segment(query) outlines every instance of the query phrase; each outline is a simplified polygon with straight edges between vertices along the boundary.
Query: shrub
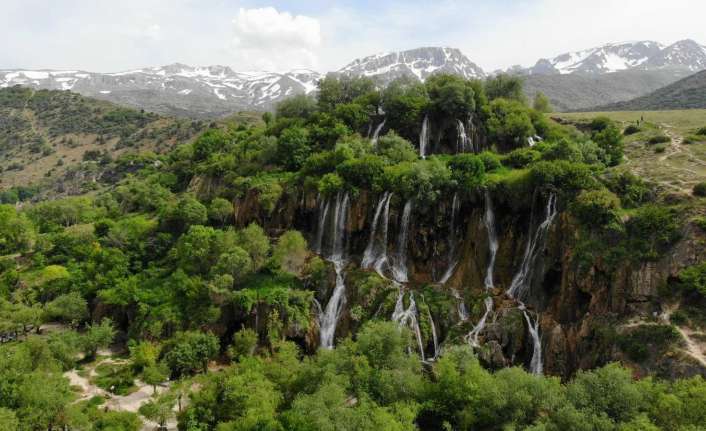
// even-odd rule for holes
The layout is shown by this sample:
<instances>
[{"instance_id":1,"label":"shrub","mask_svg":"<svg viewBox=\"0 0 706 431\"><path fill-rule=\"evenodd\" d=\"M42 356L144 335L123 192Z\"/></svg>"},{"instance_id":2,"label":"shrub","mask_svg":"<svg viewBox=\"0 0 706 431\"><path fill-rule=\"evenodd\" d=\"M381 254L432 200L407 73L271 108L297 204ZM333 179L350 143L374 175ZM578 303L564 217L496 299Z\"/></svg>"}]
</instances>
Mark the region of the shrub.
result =
<instances>
[{"instance_id":1,"label":"shrub","mask_svg":"<svg viewBox=\"0 0 706 431\"><path fill-rule=\"evenodd\" d=\"M651 348L660 352L664 352L667 348L680 339L680 335L676 329L670 325L647 324L638 326L627 333L620 336L618 342L621 349L626 352L631 359L639 362L647 359Z\"/></svg>"},{"instance_id":2,"label":"shrub","mask_svg":"<svg viewBox=\"0 0 706 431\"><path fill-rule=\"evenodd\" d=\"M323 195L327 196L331 196L342 190L344 185L344 181L338 174L334 173L330 173L323 176L320 180L318 186L319 192Z\"/></svg>"},{"instance_id":3,"label":"shrub","mask_svg":"<svg viewBox=\"0 0 706 431\"><path fill-rule=\"evenodd\" d=\"M522 148L516 149L512 151L506 155L502 162L507 166L514 168L521 168L525 167L534 162L540 159L541 155L538 151L534 150L535 149L524 147L526 148Z\"/></svg>"},{"instance_id":4,"label":"shrub","mask_svg":"<svg viewBox=\"0 0 706 431\"><path fill-rule=\"evenodd\" d=\"M693 187L693 194L696 196L702 197L706 197L706 182L700 182Z\"/></svg>"},{"instance_id":5,"label":"shrub","mask_svg":"<svg viewBox=\"0 0 706 431\"><path fill-rule=\"evenodd\" d=\"M654 146L654 152L660 154L660 153L664 153L666 150L666 146L663 144L659 144Z\"/></svg>"},{"instance_id":6,"label":"shrub","mask_svg":"<svg viewBox=\"0 0 706 431\"><path fill-rule=\"evenodd\" d=\"M461 154L454 157L449 163L449 168L451 169L453 178L461 189L469 190L482 184L485 176L485 169L484 164L480 158L472 154Z\"/></svg>"},{"instance_id":7,"label":"shrub","mask_svg":"<svg viewBox=\"0 0 706 431\"><path fill-rule=\"evenodd\" d=\"M556 189L572 194L585 189L592 189L597 185L592 172L587 165L580 163L575 163L561 160L555 161L541 161L536 163L531 167L530 172L533 184L537 187L551 186Z\"/></svg>"},{"instance_id":8,"label":"shrub","mask_svg":"<svg viewBox=\"0 0 706 431\"><path fill-rule=\"evenodd\" d=\"M654 199L654 191L652 187L641 178L628 171L621 171L617 172L610 172L602 179L608 189L615 193L620 197L621 203L624 208L633 208L641 205Z\"/></svg>"},{"instance_id":9,"label":"shrub","mask_svg":"<svg viewBox=\"0 0 706 431\"><path fill-rule=\"evenodd\" d=\"M620 208L618 196L607 190L591 190L589 191L582 191L571 205L571 211L580 221L586 225L597 227L605 225L617 219L616 211Z\"/></svg>"},{"instance_id":10,"label":"shrub","mask_svg":"<svg viewBox=\"0 0 706 431\"><path fill-rule=\"evenodd\" d=\"M496 153L489 151L485 151L477 155L483 163L486 172L494 171L501 168L502 164L500 156Z\"/></svg>"},{"instance_id":11,"label":"shrub","mask_svg":"<svg viewBox=\"0 0 706 431\"><path fill-rule=\"evenodd\" d=\"M706 136L706 127L702 127L696 131L696 135L705 136Z\"/></svg>"},{"instance_id":12,"label":"shrub","mask_svg":"<svg viewBox=\"0 0 706 431\"><path fill-rule=\"evenodd\" d=\"M683 143L688 145L701 142L706 141L706 136L702 135L689 135L684 138Z\"/></svg>"},{"instance_id":13,"label":"shrub","mask_svg":"<svg viewBox=\"0 0 706 431\"><path fill-rule=\"evenodd\" d=\"M348 160L337 167L337 172L343 179L348 184L352 186L368 190L373 190L379 188L382 182L384 173L384 168L385 164L380 156L373 155L367 155L361 158Z\"/></svg>"},{"instance_id":14,"label":"shrub","mask_svg":"<svg viewBox=\"0 0 706 431\"><path fill-rule=\"evenodd\" d=\"M629 239L629 248L633 252L635 257L646 259L655 259L659 257L663 251L674 243L680 236L680 223L676 214L672 209L665 207L653 205L649 205L638 209L630 218L626 224L627 231Z\"/></svg>"},{"instance_id":15,"label":"shrub","mask_svg":"<svg viewBox=\"0 0 706 431\"><path fill-rule=\"evenodd\" d=\"M668 136L663 134L659 134L649 138L647 142L648 144L652 145L671 142L671 138Z\"/></svg>"},{"instance_id":16,"label":"shrub","mask_svg":"<svg viewBox=\"0 0 706 431\"><path fill-rule=\"evenodd\" d=\"M681 288L689 292L695 292L705 297L706 297L706 262L688 267L679 272L679 284Z\"/></svg>"},{"instance_id":17,"label":"shrub","mask_svg":"<svg viewBox=\"0 0 706 431\"><path fill-rule=\"evenodd\" d=\"M233 337L233 341L227 352L229 357L233 360L237 360L242 357L250 356L254 354L257 347L258 337L256 332L248 327L235 333Z\"/></svg>"},{"instance_id":18,"label":"shrub","mask_svg":"<svg viewBox=\"0 0 706 431\"><path fill-rule=\"evenodd\" d=\"M639 126L631 124L632 125L629 125L624 129L623 134L626 136L638 133L642 130L641 129Z\"/></svg>"},{"instance_id":19,"label":"shrub","mask_svg":"<svg viewBox=\"0 0 706 431\"><path fill-rule=\"evenodd\" d=\"M600 116L594 118L589 125L592 131L598 132L602 131L609 127L609 126L613 125L613 121L608 117L604 116Z\"/></svg>"}]
</instances>

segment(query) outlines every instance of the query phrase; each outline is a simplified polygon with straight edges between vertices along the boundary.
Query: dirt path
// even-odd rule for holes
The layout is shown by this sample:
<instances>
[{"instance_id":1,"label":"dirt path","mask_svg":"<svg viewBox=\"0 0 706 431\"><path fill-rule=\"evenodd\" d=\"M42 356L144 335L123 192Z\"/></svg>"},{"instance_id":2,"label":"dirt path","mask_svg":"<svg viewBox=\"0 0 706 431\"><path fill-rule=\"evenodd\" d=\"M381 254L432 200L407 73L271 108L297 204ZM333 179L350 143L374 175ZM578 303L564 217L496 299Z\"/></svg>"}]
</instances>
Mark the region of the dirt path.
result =
<instances>
[{"instance_id":1,"label":"dirt path","mask_svg":"<svg viewBox=\"0 0 706 431\"><path fill-rule=\"evenodd\" d=\"M681 327L677 325L673 325L684 339L686 347L685 352L699 363L706 369L706 343L704 343L694 340L693 335L694 335L694 331L686 327ZM660 316L662 321L668 324L672 324L670 320L672 313L678 309L680 305L679 303L665 305L665 309Z\"/></svg>"}]
</instances>

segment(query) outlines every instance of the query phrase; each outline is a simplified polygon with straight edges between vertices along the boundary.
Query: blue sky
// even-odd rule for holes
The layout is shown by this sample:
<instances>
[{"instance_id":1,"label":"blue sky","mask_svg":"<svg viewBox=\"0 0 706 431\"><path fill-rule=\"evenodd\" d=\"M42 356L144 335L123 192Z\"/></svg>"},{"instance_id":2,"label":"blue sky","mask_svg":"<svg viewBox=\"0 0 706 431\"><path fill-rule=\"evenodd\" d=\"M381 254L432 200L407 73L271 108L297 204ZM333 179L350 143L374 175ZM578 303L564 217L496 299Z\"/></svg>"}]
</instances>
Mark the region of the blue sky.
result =
<instances>
[{"instance_id":1,"label":"blue sky","mask_svg":"<svg viewBox=\"0 0 706 431\"><path fill-rule=\"evenodd\" d=\"M293 68L310 68L322 71L333 70L360 56L421 46L448 46L460 48L470 59L488 71L517 64L531 65L539 58L616 41L649 39L667 43L690 37L706 45L705 2L694 0L590 0L520 0L360 1L148 0L2 0L0 19L4 40L0 55L0 68L51 68L114 71L179 62L202 65L223 64L238 70L285 70Z\"/></svg>"}]
</instances>

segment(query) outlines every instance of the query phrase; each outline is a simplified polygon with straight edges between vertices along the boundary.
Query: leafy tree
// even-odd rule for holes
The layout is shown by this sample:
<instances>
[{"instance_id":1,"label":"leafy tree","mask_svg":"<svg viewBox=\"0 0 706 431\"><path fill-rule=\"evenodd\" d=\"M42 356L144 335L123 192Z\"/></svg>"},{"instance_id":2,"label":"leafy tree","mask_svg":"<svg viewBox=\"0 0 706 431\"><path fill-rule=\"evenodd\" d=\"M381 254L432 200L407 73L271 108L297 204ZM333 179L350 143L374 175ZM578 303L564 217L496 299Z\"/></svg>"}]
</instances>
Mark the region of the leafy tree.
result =
<instances>
[{"instance_id":1,"label":"leafy tree","mask_svg":"<svg viewBox=\"0 0 706 431\"><path fill-rule=\"evenodd\" d=\"M414 146L410 142L394 133L395 132L391 132L379 138L376 150L377 153L393 164L407 161L410 162L418 159L418 153Z\"/></svg>"},{"instance_id":2,"label":"leafy tree","mask_svg":"<svg viewBox=\"0 0 706 431\"><path fill-rule=\"evenodd\" d=\"M491 78L490 78L485 81L485 89L488 99L492 101L501 98L511 100L513 100L524 103L525 97L523 90L523 83L521 78L517 76L512 76L505 74L499 74Z\"/></svg>"},{"instance_id":3,"label":"leafy tree","mask_svg":"<svg viewBox=\"0 0 706 431\"><path fill-rule=\"evenodd\" d=\"M210 333L206 333L194 331L178 333L175 337L167 342L164 349L164 359L174 375L178 376L187 374L191 374L198 371L207 372L208 361L216 356L219 350L219 342L217 338Z\"/></svg>"},{"instance_id":4,"label":"leafy tree","mask_svg":"<svg viewBox=\"0 0 706 431\"><path fill-rule=\"evenodd\" d=\"M178 263L179 268L184 270L192 274L204 274L208 273L210 268L216 263L222 252L222 232L210 227L196 225L190 227L186 233L181 236L172 250L172 254Z\"/></svg>"},{"instance_id":5,"label":"leafy tree","mask_svg":"<svg viewBox=\"0 0 706 431\"><path fill-rule=\"evenodd\" d=\"M420 129L422 120L430 102L426 86L415 79L404 77L393 81L384 89L382 97L382 102L385 112L385 116L386 126L395 131L408 140L414 140L418 139Z\"/></svg>"},{"instance_id":6,"label":"leafy tree","mask_svg":"<svg viewBox=\"0 0 706 431\"><path fill-rule=\"evenodd\" d=\"M247 251L251 258L253 263L253 267L255 271L259 270L265 263L270 250L270 244L269 239L262 228L255 223L252 223L245 228L239 231L237 235L237 245Z\"/></svg>"},{"instance_id":7,"label":"leafy tree","mask_svg":"<svg viewBox=\"0 0 706 431\"><path fill-rule=\"evenodd\" d=\"M307 95L302 94L287 98L278 103L275 110L277 118L284 118L301 119L306 120L310 118L313 114L317 112L317 101L313 98Z\"/></svg>"},{"instance_id":8,"label":"leafy tree","mask_svg":"<svg viewBox=\"0 0 706 431\"><path fill-rule=\"evenodd\" d=\"M283 271L296 275L301 274L308 254L307 242L300 231L290 230L281 235L274 249L272 258L276 265Z\"/></svg>"},{"instance_id":9,"label":"leafy tree","mask_svg":"<svg viewBox=\"0 0 706 431\"><path fill-rule=\"evenodd\" d=\"M231 276L236 283L240 282L254 272L253 261L247 251L240 247L234 246L220 256L212 271L216 274L227 274Z\"/></svg>"},{"instance_id":10,"label":"leafy tree","mask_svg":"<svg viewBox=\"0 0 706 431\"><path fill-rule=\"evenodd\" d=\"M622 135L618 127L611 123L611 124L593 135L593 140L597 143L600 148L604 150L608 157L607 165L611 166L615 166L621 163L623 158L623 147L624 147Z\"/></svg>"},{"instance_id":11,"label":"leafy tree","mask_svg":"<svg viewBox=\"0 0 706 431\"><path fill-rule=\"evenodd\" d=\"M207 208L192 196L187 194L180 198L176 204L168 206L163 217L168 226L173 230L177 232L181 232L194 225L202 225L206 223L208 216Z\"/></svg>"},{"instance_id":12,"label":"leafy tree","mask_svg":"<svg viewBox=\"0 0 706 431\"><path fill-rule=\"evenodd\" d=\"M20 424L18 419L13 411L4 407L0 407L0 429L7 431L18 431Z\"/></svg>"},{"instance_id":13,"label":"leafy tree","mask_svg":"<svg viewBox=\"0 0 706 431\"><path fill-rule=\"evenodd\" d=\"M0 205L0 255L4 255L12 253L26 251L32 246L35 236L34 230L32 225L25 215L16 212L15 207L8 205Z\"/></svg>"},{"instance_id":14,"label":"leafy tree","mask_svg":"<svg viewBox=\"0 0 706 431\"><path fill-rule=\"evenodd\" d=\"M594 227L600 227L619 220L617 212L620 207L620 202L617 196L606 190L591 190L580 192L576 199L571 205L572 212L576 215L579 220L586 225Z\"/></svg>"},{"instance_id":15,"label":"leafy tree","mask_svg":"<svg viewBox=\"0 0 706 431\"><path fill-rule=\"evenodd\" d=\"M321 194L325 196L332 196L341 191L345 187L345 182L343 178L339 175L335 173L327 173L319 180L318 185L318 189Z\"/></svg>"},{"instance_id":16,"label":"leafy tree","mask_svg":"<svg viewBox=\"0 0 706 431\"><path fill-rule=\"evenodd\" d=\"M93 430L98 431L139 431L144 425L136 413L128 412L109 411L100 415L97 420L93 424Z\"/></svg>"},{"instance_id":17,"label":"leafy tree","mask_svg":"<svg viewBox=\"0 0 706 431\"><path fill-rule=\"evenodd\" d=\"M540 92L536 92L533 102L533 109L539 112L544 113L548 113L554 111L547 96Z\"/></svg>"},{"instance_id":18,"label":"leafy tree","mask_svg":"<svg viewBox=\"0 0 706 431\"><path fill-rule=\"evenodd\" d=\"M451 169L453 177L457 182L461 190L465 190L469 191L479 186L483 183L485 176L485 167L483 162L478 156L471 154L461 154L456 156L449 162L449 168Z\"/></svg>"},{"instance_id":19,"label":"leafy tree","mask_svg":"<svg viewBox=\"0 0 706 431\"><path fill-rule=\"evenodd\" d=\"M93 359L96 356L98 349L109 346L113 340L116 332L111 321L108 319L103 319L100 324L88 325L87 329L82 338L82 342L83 350L87 358Z\"/></svg>"},{"instance_id":20,"label":"leafy tree","mask_svg":"<svg viewBox=\"0 0 706 431\"><path fill-rule=\"evenodd\" d=\"M430 109L434 116L441 118L447 118L466 119L471 112L475 111L475 93L473 87L464 79L455 75L445 74L436 74L428 78L425 83L430 100Z\"/></svg>"},{"instance_id":21,"label":"leafy tree","mask_svg":"<svg viewBox=\"0 0 706 431\"><path fill-rule=\"evenodd\" d=\"M221 226L225 225L227 221L233 217L234 208L231 202L225 199L221 198L215 198L211 203L208 209L208 217L212 220L219 223Z\"/></svg>"},{"instance_id":22,"label":"leafy tree","mask_svg":"<svg viewBox=\"0 0 706 431\"><path fill-rule=\"evenodd\" d=\"M284 130L279 137L278 142L276 159L278 164L291 171L295 171L299 169L307 158L311 153L311 143L309 137L309 132L306 128L298 126L293 126Z\"/></svg>"},{"instance_id":23,"label":"leafy tree","mask_svg":"<svg viewBox=\"0 0 706 431\"><path fill-rule=\"evenodd\" d=\"M500 150L511 150L526 145L527 138L535 134L535 131L527 108L520 101L501 99L492 100L489 107L490 111L490 116L487 121L488 137L491 142L495 142Z\"/></svg>"},{"instance_id":24,"label":"leafy tree","mask_svg":"<svg viewBox=\"0 0 706 431\"><path fill-rule=\"evenodd\" d=\"M61 425L64 410L72 398L72 394L67 379L57 373L31 372L23 377L17 388L17 416L24 429L51 429L55 426Z\"/></svg>"},{"instance_id":25,"label":"leafy tree","mask_svg":"<svg viewBox=\"0 0 706 431\"><path fill-rule=\"evenodd\" d=\"M152 364L144 368L142 372L142 378L145 383L153 386L153 393L156 394L158 385L166 381L169 377L169 367L165 364L160 362ZM172 403L173 406L173 400Z\"/></svg>"},{"instance_id":26,"label":"leafy tree","mask_svg":"<svg viewBox=\"0 0 706 431\"><path fill-rule=\"evenodd\" d=\"M355 99L375 91L375 84L371 79L358 77L344 76L337 76L329 74L318 82L318 101L319 109L326 112L331 112L339 105L353 102Z\"/></svg>"},{"instance_id":27,"label":"leafy tree","mask_svg":"<svg viewBox=\"0 0 706 431\"><path fill-rule=\"evenodd\" d=\"M255 352L256 347L257 349L258 337L256 332L248 327L235 333L233 337L233 341L231 345L228 349L228 356L232 359L238 360L245 357L252 356Z\"/></svg>"},{"instance_id":28,"label":"leafy tree","mask_svg":"<svg viewBox=\"0 0 706 431\"><path fill-rule=\"evenodd\" d=\"M48 319L54 319L69 323L72 327L76 327L88 318L88 305L86 300L77 292L72 292L60 296L46 305L46 314Z\"/></svg>"}]
</instances>

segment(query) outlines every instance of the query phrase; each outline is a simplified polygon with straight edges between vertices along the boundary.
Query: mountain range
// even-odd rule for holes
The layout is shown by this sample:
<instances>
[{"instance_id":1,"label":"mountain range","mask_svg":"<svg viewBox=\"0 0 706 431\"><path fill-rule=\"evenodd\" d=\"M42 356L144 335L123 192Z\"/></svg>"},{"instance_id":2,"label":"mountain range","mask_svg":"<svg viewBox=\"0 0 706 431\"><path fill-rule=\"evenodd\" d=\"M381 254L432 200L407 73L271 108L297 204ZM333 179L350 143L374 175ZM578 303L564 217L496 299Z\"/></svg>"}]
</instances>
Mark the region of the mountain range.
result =
<instances>
[{"instance_id":1,"label":"mountain range","mask_svg":"<svg viewBox=\"0 0 706 431\"><path fill-rule=\"evenodd\" d=\"M239 72L225 66L196 67L177 63L166 66L146 68L114 73L97 73L84 71L34 70L0 70L0 88L20 85L38 89L70 90L84 95L162 114L196 118L219 118L238 111L253 110L270 110L278 101L295 94L308 94L316 91L316 84L323 74L309 70L294 70L282 73L268 72ZM504 72L524 76L528 97L540 91L546 94L558 110L573 110L632 99L674 82L694 72L706 69L706 47L691 40L683 40L667 46L651 41L614 43L539 60L530 68L514 67ZM457 49L444 47L424 47L405 51L379 54L357 59L333 73L350 76L367 76L384 85L403 75L422 80L435 73L452 73L468 78L482 78L491 76Z\"/></svg>"}]
</instances>

